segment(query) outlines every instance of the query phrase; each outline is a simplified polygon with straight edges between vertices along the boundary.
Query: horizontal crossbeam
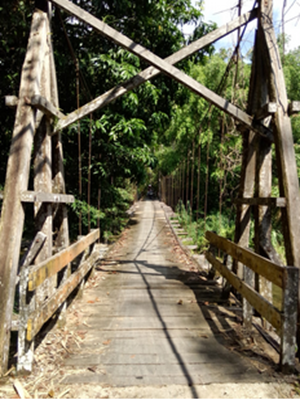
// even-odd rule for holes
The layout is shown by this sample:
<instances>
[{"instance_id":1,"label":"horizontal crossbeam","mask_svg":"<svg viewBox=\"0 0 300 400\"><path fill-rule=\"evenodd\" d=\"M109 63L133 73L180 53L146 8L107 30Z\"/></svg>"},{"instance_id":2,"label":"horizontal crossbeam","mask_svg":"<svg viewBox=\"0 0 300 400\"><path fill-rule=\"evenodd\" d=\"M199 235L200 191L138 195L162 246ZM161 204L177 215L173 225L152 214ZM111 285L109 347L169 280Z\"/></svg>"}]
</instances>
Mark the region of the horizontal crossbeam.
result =
<instances>
[{"instance_id":1,"label":"horizontal crossbeam","mask_svg":"<svg viewBox=\"0 0 300 400\"><path fill-rule=\"evenodd\" d=\"M66 117L58 121L58 123L54 130L54 134L93 112L109 104L113 101L142 84L148 80L156 76L162 72L158 69L153 67L149 67L127 81L111 89L85 105L71 113ZM240 27L257 18L258 10L255 9L250 12L246 13L230 22L188 45L165 59L169 64L175 64L185 59L200 50L232 32Z\"/></svg>"},{"instance_id":2,"label":"horizontal crossbeam","mask_svg":"<svg viewBox=\"0 0 300 400\"><path fill-rule=\"evenodd\" d=\"M282 208L286 207L286 199L284 198L278 197L280 198L238 198L234 200L235 205L236 204L242 204L254 206L270 206Z\"/></svg>"},{"instance_id":3,"label":"horizontal crossbeam","mask_svg":"<svg viewBox=\"0 0 300 400\"><path fill-rule=\"evenodd\" d=\"M60 194L56 193L47 193L30 191L26 191L21 194L21 201L24 202L39 202L60 203L74 203L75 199L73 195Z\"/></svg>"}]
</instances>

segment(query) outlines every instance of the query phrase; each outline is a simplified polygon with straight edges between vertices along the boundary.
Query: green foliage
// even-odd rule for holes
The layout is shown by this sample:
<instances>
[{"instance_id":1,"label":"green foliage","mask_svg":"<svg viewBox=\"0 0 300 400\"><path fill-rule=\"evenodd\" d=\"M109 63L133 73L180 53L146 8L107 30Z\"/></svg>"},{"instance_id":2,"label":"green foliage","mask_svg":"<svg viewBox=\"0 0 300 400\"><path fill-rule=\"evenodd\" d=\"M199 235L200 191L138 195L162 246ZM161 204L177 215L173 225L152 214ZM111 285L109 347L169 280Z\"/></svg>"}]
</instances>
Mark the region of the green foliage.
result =
<instances>
[{"instance_id":1,"label":"green foliage","mask_svg":"<svg viewBox=\"0 0 300 400\"><path fill-rule=\"evenodd\" d=\"M227 215L223 214L220 216L219 212L212 214L208 215L206 221L201 218L197 221L192 219L191 214L189 211L189 203L187 209L181 204L177 205L176 212L178 216L178 220L187 232L189 237L193 238L193 243L197 244L199 253L202 253L208 249L208 243L205 238L205 231L213 231L217 233L217 234L230 240L234 240L235 221Z\"/></svg>"}]
</instances>

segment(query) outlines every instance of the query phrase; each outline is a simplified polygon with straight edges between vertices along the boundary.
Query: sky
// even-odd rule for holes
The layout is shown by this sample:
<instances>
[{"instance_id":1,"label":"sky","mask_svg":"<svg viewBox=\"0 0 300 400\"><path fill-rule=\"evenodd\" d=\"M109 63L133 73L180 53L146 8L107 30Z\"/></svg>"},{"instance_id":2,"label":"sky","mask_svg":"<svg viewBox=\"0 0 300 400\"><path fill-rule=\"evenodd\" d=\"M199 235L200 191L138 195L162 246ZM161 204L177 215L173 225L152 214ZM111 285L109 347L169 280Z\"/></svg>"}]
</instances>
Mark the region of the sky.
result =
<instances>
[{"instance_id":1,"label":"sky","mask_svg":"<svg viewBox=\"0 0 300 400\"><path fill-rule=\"evenodd\" d=\"M207 22L211 21L216 22L219 27L237 17L238 13L237 7L238 3L238 0L204 0L204 21ZM287 0L285 11L285 33L290 36L290 41L287 47L287 51L291 50L300 46L300 0ZM284 0L273 0L274 20L274 26L277 34L281 32L282 10ZM257 24L254 20L247 28L242 45L242 52L246 53L248 49L252 47L253 41L253 33ZM218 41L215 45L216 48L224 47L228 47L232 48L236 43L237 35L234 34ZM255 0L243 0L242 3L243 4L242 13L249 11L253 6ZM183 31L185 34L189 34L193 28L192 26L184 26ZM192 0L192 1L195 6L196 0Z\"/></svg>"}]
</instances>

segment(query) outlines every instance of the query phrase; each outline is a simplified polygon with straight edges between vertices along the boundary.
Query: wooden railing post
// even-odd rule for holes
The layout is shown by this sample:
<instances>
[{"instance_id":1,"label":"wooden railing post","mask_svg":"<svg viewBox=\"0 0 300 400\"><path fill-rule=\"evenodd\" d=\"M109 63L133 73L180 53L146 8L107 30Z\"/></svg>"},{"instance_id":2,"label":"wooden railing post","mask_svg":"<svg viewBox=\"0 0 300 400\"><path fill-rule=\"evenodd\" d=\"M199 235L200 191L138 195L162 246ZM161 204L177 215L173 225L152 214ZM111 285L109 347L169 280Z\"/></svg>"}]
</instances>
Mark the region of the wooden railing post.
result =
<instances>
[{"instance_id":1,"label":"wooden railing post","mask_svg":"<svg viewBox=\"0 0 300 400\"><path fill-rule=\"evenodd\" d=\"M295 355L297 351L296 334L297 328L298 291L299 269L295 267L286 267L286 273L283 282L283 297L282 302L283 322L281 336L280 364L281 370L285 373L293 373L294 369Z\"/></svg>"},{"instance_id":2,"label":"wooden railing post","mask_svg":"<svg viewBox=\"0 0 300 400\"><path fill-rule=\"evenodd\" d=\"M17 273L24 220L25 215L20 199L20 193L28 189L28 184L32 146L35 129L35 112L32 107L26 104L26 98L30 98L39 92L39 88L47 37L46 28L46 13L36 9L33 16L27 51L22 70L18 103L11 147L7 168L3 205L1 213L0 230L0 350L0 376L5 373L8 363L8 359L10 339L10 330L14 300L16 277Z\"/></svg>"}]
</instances>

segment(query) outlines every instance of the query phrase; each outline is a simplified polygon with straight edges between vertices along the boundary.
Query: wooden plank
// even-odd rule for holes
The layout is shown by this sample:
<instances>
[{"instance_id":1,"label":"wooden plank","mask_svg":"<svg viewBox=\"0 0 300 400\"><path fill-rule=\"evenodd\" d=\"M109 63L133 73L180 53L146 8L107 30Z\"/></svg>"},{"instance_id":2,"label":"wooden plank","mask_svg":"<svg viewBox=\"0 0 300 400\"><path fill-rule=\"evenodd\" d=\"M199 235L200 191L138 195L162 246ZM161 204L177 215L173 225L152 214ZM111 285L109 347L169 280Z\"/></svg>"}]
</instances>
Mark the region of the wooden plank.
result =
<instances>
[{"instance_id":1,"label":"wooden plank","mask_svg":"<svg viewBox=\"0 0 300 400\"><path fill-rule=\"evenodd\" d=\"M243 204L253 206L264 206L277 207L281 208L286 207L286 199L281 197L277 198L267 197L259 197L254 198L238 198L233 201L236 204Z\"/></svg>"},{"instance_id":2,"label":"wooden plank","mask_svg":"<svg viewBox=\"0 0 300 400\"><path fill-rule=\"evenodd\" d=\"M258 120L262 120L273 114L277 111L277 103L273 102L269 102L265 104L261 107L261 108L257 110L254 116L255 119Z\"/></svg>"},{"instance_id":3,"label":"wooden plank","mask_svg":"<svg viewBox=\"0 0 300 400\"><path fill-rule=\"evenodd\" d=\"M32 267L29 272L28 283L28 287L29 291L33 291L40 285L44 282L45 279L52 276L58 272L74 259L81 253L90 245L96 241L99 237L99 231L100 230L96 229L86 236L72 245L37 265Z\"/></svg>"},{"instance_id":4,"label":"wooden plank","mask_svg":"<svg viewBox=\"0 0 300 400\"><path fill-rule=\"evenodd\" d=\"M294 267L286 267L286 273L284 281L282 309L283 315L283 325L281 339L280 359L281 369L284 373L294 373L295 369L295 355L296 343L297 321L297 311L298 307L296 299L298 298L299 269Z\"/></svg>"},{"instance_id":5,"label":"wooden plank","mask_svg":"<svg viewBox=\"0 0 300 400\"><path fill-rule=\"evenodd\" d=\"M26 191L22 193L21 192L20 200L21 198L21 202L40 202L59 203L72 203L76 200L75 199L73 195L69 195L58 193L47 193L32 191Z\"/></svg>"},{"instance_id":6,"label":"wooden plank","mask_svg":"<svg viewBox=\"0 0 300 400\"><path fill-rule=\"evenodd\" d=\"M15 285L19 261L19 257L24 218L24 210L20 200L20 192L27 190L30 166L30 160L35 129L34 110L24 102L25 97L29 98L39 91L39 86L46 43L46 14L37 9L33 15L27 50L22 70L18 103L11 147L7 168L5 186L5 195L2 207L0 229L0 307L1 311L0 318L0 376L4 373L7 367L9 348L11 319L14 301Z\"/></svg>"},{"instance_id":7,"label":"wooden plank","mask_svg":"<svg viewBox=\"0 0 300 400\"><path fill-rule=\"evenodd\" d=\"M251 287L243 282L239 277L230 271L227 267L217 260L215 258L211 253L207 252L206 255L206 259L222 274L225 278L252 306L265 318L269 321L276 330L281 331L282 323L282 315L279 310L278 310Z\"/></svg>"},{"instance_id":8,"label":"wooden plank","mask_svg":"<svg viewBox=\"0 0 300 400\"><path fill-rule=\"evenodd\" d=\"M31 105L43 112L48 118L54 117L58 118L62 118L66 117L63 113L58 110L53 104L44 97L40 95L34 95L32 98L27 100L27 104Z\"/></svg>"},{"instance_id":9,"label":"wooden plank","mask_svg":"<svg viewBox=\"0 0 300 400\"><path fill-rule=\"evenodd\" d=\"M300 101L291 101L293 102L289 103L288 108L288 112L289 116L291 116L300 112Z\"/></svg>"},{"instance_id":10,"label":"wooden plank","mask_svg":"<svg viewBox=\"0 0 300 400\"><path fill-rule=\"evenodd\" d=\"M272 282L276 285L282 288L283 286L283 280L285 272L285 268L276 264L261 256L248 249L245 249L232 242L227 239L223 238L212 232L207 231L205 235L207 240L214 246L220 249L230 255L235 259L242 263L251 269L256 273L263 276L267 279Z\"/></svg>"},{"instance_id":11,"label":"wooden plank","mask_svg":"<svg viewBox=\"0 0 300 400\"><path fill-rule=\"evenodd\" d=\"M113 101L142 84L148 80L160 74L160 70L153 67L149 67L129 80L111 89L97 98L71 113L66 117L58 122L53 133L56 133L82 118L99 109L109 104ZM165 59L168 63L175 64L214 42L219 39L227 35L235 30L239 27L244 25L253 20L257 17L257 9L255 9L243 15L226 24L178 51Z\"/></svg>"},{"instance_id":12,"label":"wooden plank","mask_svg":"<svg viewBox=\"0 0 300 400\"><path fill-rule=\"evenodd\" d=\"M95 250L90 257L82 264L78 270L74 273L58 288L53 296L41 307L29 316L27 324L27 339L28 341L32 340L39 331L43 325L57 310L64 302L71 293L78 285L93 266L98 258L100 254Z\"/></svg>"},{"instance_id":13,"label":"wooden plank","mask_svg":"<svg viewBox=\"0 0 300 400\"><path fill-rule=\"evenodd\" d=\"M77 17L81 21L85 22L96 30L102 35L136 55L186 87L220 109L240 123L260 134L272 142L274 137L269 129L258 123L253 124L253 118L245 112L232 104L227 100L218 95L166 61L157 56L142 46L137 44L127 37L109 26L89 13L67 0L50 0L54 3L66 11Z\"/></svg>"},{"instance_id":14,"label":"wooden plank","mask_svg":"<svg viewBox=\"0 0 300 400\"><path fill-rule=\"evenodd\" d=\"M5 105L10 108L14 109L16 108L18 104L18 100L19 100L17 96L12 95L8 95L6 96L5 97Z\"/></svg>"}]
</instances>

